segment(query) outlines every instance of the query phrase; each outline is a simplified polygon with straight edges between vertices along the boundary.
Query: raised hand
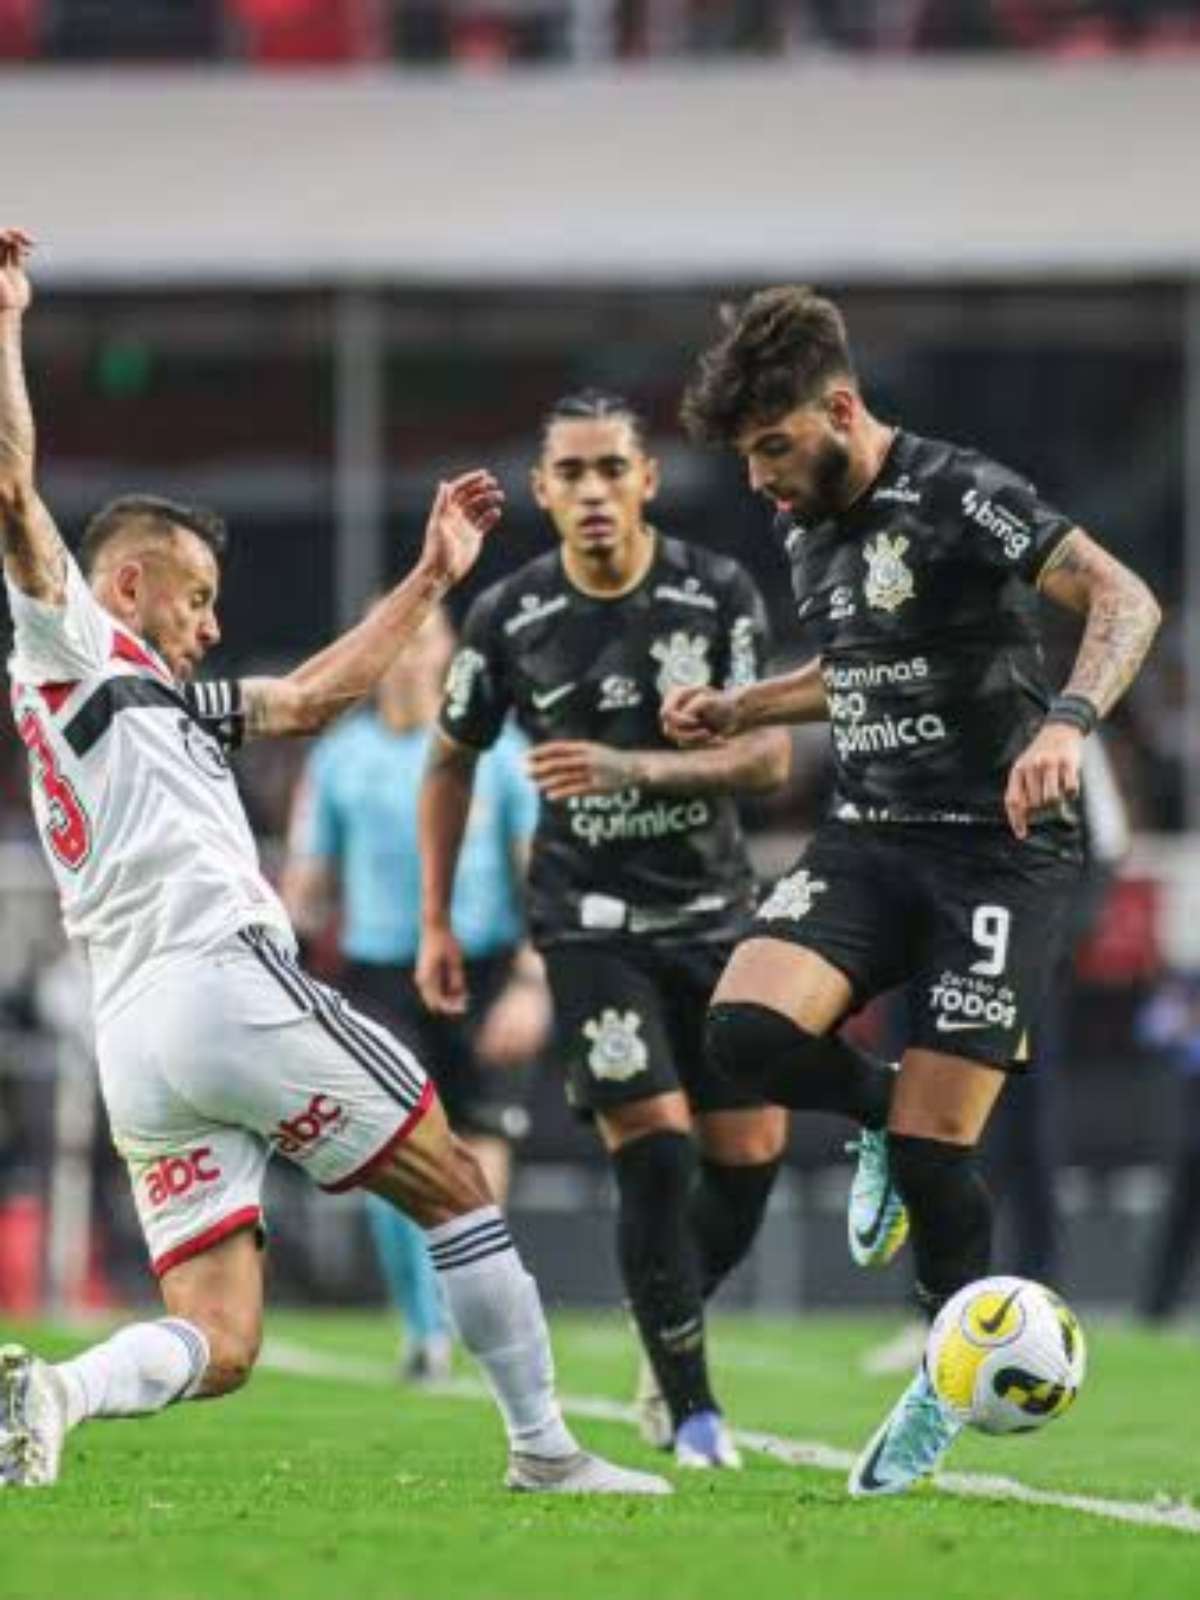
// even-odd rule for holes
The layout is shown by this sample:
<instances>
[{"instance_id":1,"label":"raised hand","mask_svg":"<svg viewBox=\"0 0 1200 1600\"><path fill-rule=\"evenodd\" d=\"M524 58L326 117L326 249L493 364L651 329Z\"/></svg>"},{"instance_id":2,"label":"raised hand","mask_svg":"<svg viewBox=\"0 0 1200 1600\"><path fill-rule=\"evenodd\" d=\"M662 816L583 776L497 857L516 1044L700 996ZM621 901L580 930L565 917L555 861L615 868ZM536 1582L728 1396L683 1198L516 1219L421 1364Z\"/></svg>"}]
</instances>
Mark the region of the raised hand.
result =
<instances>
[{"instance_id":1,"label":"raised hand","mask_svg":"<svg viewBox=\"0 0 1200 1600\"><path fill-rule=\"evenodd\" d=\"M0 312L24 312L30 304L32 293L30 283L24 267L24 261L33 248L33 239L19 228L0 229Z\"/></svg>"},{"instance_id":2,"label":"raised hand","mask_svg":"<svg viewBox=\"0 0 1200 1600\"><path fill-rule=\"evenodd\" d=\"M422 564L450 583L457 583L471 569L478 557L485 537L498 522L503 509L504 495L496 479L488 471L476 470L440 484L427 521L421 559Z\"/></svg>"}]
</instances>

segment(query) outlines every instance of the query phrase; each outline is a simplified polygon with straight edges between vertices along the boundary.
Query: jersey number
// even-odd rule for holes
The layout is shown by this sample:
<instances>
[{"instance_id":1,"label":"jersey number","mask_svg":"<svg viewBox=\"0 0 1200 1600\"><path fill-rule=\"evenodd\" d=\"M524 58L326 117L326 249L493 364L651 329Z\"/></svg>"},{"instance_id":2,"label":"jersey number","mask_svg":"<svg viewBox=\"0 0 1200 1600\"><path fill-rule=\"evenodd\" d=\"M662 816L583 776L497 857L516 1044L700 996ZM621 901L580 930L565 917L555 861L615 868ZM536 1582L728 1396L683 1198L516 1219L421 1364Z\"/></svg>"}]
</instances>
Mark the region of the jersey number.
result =
<instances>
[{"instance_id":1,"label":"jersey number","mask_svg":"<svg viewBox=\"0 0 1200 1600\"><path fill-rule=\"evenodd\" d=\"M53 854L67 869L76 870L87 860L91 846L88 822L72 784L60 772L44 729L32 711L25 711L18 722L18 733L29 752L35 782L40 788L47 805L46 837Z\"/></svg>"},{"instance_id":2,"label":"jersey number","mask_svg":"<svg viewBox=\"0 0 1200 1600\"><path fill-rule=\"evenodd\" d=\"M981 904L975 908L972 923L972 940L986 953L970 966L970 971L978 976L997 977L1005 971L1011 924L1011 914L1008 908L992 904Z\"/></svg>"}]
</instances>

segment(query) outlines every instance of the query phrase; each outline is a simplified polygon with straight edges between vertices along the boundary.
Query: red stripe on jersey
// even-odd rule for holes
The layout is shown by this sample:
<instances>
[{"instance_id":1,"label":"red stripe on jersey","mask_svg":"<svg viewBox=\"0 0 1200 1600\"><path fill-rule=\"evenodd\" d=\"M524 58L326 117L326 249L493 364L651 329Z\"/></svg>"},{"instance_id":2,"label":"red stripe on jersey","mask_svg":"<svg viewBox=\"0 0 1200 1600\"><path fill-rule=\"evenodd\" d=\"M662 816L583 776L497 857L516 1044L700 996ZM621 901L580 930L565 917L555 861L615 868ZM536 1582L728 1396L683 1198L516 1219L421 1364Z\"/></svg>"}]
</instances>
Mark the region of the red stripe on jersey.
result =
<instances>
[{"instance_id":1,"label":"red stripe on jersey","mask_svg":"<svg viewBox=\"0 0 1200 1600\"><path fill-rule=\"evenodd\" d=\"M257 1206L248 1206L229 1214L198 1234L153 1259L152 1268L155 1275L160 1278L172 1268L206 1251L236 1232L261 1225L261 1209Z\"/></svg>"},{"instance_id":2,"label":"red stripe on jersey","mask_svg":"<svg viewBox=\"0 0 1200 1600\"><path fill-rule=\"evenodd\" d=\"M433 1105L436 1098L433 1080L429 1079L425 1084L418 1103L399 1126L390 1134L381 1147L348 1175L334 1182L320 1185L322 1191L330 1193L341 1193L360 1185L375 1171L385 1163L397 1146L407 1138Z\"/></svg>"},{"instance_id":3,"label":"red stripe on jersey","mask_svg":"<svg viewBox=\"0 0 1200 1600\"><path fill-rule=\"evenodd\" d=\"M139 644L130 636L123 633L118 630L114 630L111 656L149 669L158 677L170 681L169 677L159 663Z\"/></svg>"},{"instance_id":4,"label":"red stripe on jersey","mask_svg":"<svg viewBox=\"0 0 1200 1600\"><path fill-rule=\"evenodd\" d=\"M38 689L51 713L56 714L64 703L78 686L78 681L71 682L63 681L39 685Z\"/></svg>"}]
</instances>

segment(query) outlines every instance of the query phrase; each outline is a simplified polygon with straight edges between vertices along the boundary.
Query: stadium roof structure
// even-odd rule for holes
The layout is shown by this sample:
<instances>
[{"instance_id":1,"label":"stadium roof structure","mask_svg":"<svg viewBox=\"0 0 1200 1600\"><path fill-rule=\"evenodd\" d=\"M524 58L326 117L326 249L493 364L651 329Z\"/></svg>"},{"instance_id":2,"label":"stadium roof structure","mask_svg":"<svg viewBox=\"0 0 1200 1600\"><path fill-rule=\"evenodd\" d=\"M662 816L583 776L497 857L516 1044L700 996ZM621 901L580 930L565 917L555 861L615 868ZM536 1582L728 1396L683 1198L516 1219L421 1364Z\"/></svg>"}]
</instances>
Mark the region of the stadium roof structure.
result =
<instances>
[{"instance_id":1,"label":"stadium roof structure","mask_svg":"<svg viewBox=\"0 0 1200 1600\"><path fill-rule=\"evenodd\" d=\"M483 77L403 73L264 75L212 70L166 73L16 69L0 75L0 125L5 219L30 227L44 245L38 273L61 284L324 283L724 282L781 275L855 281L1200 275L1200 65L1188 62L864 63L860 60L595 72L538 70Z\"/></svg>"}]
</instances>

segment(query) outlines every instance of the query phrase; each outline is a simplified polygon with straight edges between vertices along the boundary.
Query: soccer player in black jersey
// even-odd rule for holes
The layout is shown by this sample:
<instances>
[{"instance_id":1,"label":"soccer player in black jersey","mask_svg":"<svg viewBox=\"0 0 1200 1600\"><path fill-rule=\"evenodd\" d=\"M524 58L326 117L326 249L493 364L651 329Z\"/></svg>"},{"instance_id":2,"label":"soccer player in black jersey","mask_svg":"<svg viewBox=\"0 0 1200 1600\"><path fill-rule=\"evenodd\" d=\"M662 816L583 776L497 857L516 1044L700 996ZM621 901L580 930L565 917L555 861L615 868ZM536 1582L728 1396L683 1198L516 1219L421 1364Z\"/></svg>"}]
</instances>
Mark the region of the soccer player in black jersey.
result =
<instances>
[{"instance_id":1,"label":"soccer player in black jersey","mask_svg":"<svg viewBox=\"0 0 1200 1600\"><path fill-rule=\"evenodd\" d=\"M988 1272L992 1212L973 1152L1008 1073L1023 1070L1080 858L1074 809L1084 740L1133 680L1161 618L1148 587L1014 473L973 450L920 437L875 418L863 403L838 308L804 287L766 289L727 313L723 334L701 357L682 410L692 436L733 447L746 461L751 487L775 503L792 567L798 619L815 649L813 661L785 676L730 690L704 686L672 696L663 723L681 745L701 747L767 725L829 720L837 775L831 816L765 902L722 977L708 1017L709 1052L732 1081L793 1108L838 1109L864 1123L868 1152L851 1205L852 1232L867 1247L910 1220L919 1301L931 1315L960 1287ZM921 1371L862 1454L849 1479L854 1494L894 1493L933 1469L958 1431ZM889 1097L890 1073L833 1035L843 1018L882 990L905 987L911 1038ZM1085 618L1082 640L1069 680L1056 696L1046 685L1034 616L1035 591ZM891 1102L879 1134L881 1093Z\"/></svg>"},{"instance_id":2,"label":"soccer player in black jersey","mask_svg":"<svg viewBox=\"0 0 1200 1600\"><path fill-rule=\"evenodd\" d=\"M752 879L731 793L774 787L787 773L787 738L779 729L754 732L709 750L679 751L659 725L663 697L673 688L711 683L735 689L756 680L764 648L765 614L760 595L737 562L660 534L644 518L659 477L636 416L624 400L590 392L558 402L548 417L532 480L535 497L555 525L560 545L485 592L470 610L450 673L421 804L424 907L417 983L434 1011L459 1011L464 1003L463 962L449 925L451 889L478 753L493 742L510 710L533 743L529 764L543 800L527 879L531 933L546 960L575 1108L594 1119L611 1160L619 1197L617 1244L621 1275L669 1417L642 1430L689 1466L736 1466L737 1457L710 1388L705 1359L703 1301L750 1247L775 1176L786 1131L786 1113L708 1069L703 1046L704 1014L713 986L752 909Z\"/></svg>"}]
</instances>

